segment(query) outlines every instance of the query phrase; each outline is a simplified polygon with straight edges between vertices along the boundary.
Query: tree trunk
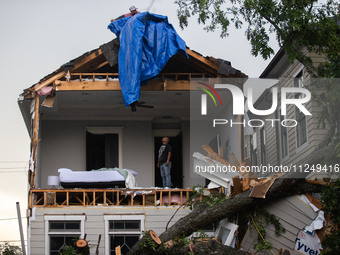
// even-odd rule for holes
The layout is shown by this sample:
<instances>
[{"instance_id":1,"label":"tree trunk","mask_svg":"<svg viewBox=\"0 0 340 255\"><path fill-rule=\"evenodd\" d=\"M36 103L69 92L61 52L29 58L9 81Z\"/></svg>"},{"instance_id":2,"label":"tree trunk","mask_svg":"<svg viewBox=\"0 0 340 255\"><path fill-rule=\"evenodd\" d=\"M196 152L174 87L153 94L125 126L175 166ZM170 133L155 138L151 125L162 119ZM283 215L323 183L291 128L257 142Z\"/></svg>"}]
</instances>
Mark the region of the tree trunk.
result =
<instances>
[{"instance_id":1,"label":"tree trunk","mask_svg":"<svg viewBox=\"0 0 340 255\"><path fill-rule=\"evenodd\" d=\"M88 244L88 242L87 241L83 239L79 239L76 243L76 249L77 253L84 255L88 255L90 254L90 250Z\"/></svg>"},{"instance_id":2,"label":"tree trunk","mask_svg":"<svg viewBox=\"0 0 340 255\"><path fill-rule=\"evenodd\" d=\"M244 192L226 200L222 203L211 206L203 204L195 206L192 212L186 216L180 219L166 231L161 234L159 238L164 243L175 238L176 237L187 236L207 225L234 215L251 211L257 206L285 197L296 194L313 193L320 192L322 186L306 183L304 179L288 179L280 178L275 181L268 191L265 199L249 198L250 190ZM140 254L146 254L139 252L140 248L140 244L143 240L142 237L130 251L127 255Z\"/></svg>"}]
</instances>

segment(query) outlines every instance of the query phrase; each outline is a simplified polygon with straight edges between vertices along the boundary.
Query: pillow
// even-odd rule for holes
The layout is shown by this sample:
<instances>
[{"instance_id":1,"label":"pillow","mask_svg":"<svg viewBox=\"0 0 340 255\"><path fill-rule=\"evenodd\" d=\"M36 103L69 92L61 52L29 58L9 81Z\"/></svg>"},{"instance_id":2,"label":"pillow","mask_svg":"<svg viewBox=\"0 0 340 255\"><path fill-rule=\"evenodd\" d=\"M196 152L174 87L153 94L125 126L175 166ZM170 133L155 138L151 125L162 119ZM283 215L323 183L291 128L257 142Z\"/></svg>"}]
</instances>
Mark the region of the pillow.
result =
<instances>
[{"instance_id":1,"label":"pillow","mask_svg":"<svg viewBox=\"0 0 340 255\"><path fill-rule=\"evenodd\" d=\"M134 171L129 169L124 169L132 173L134 177L135 175L135 178L138 174L138 173Z\"/></svg>"},{"instance_id":2,"label":"pillow","mask_svg":"<svg viewBox=\"0 0 340 255\"><path fill-rule=\"evenodd\" d=\"M58 171L59 173L66 172L73 172L73 171L67 168L59 168Z\"/></svg>"}]
</instances>

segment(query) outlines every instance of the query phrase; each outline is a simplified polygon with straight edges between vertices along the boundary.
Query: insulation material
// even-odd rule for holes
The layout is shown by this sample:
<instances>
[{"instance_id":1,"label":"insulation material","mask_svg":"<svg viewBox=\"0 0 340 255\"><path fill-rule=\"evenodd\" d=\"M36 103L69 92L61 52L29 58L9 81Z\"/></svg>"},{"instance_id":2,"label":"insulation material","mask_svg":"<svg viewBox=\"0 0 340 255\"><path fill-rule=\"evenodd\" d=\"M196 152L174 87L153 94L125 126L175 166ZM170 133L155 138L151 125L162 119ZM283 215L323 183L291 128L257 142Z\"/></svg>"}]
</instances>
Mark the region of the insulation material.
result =
<instances>
[{"instance_id":1,"label":"insulation material","mask_svg":"<svg viewBox=\"0 0 340 255\"><path fill-rule=\"evenodd\" d=\"M50 95L54 94L53 93L53 86L47 86L45 87L44 87L37 91L37 94L41 96ZM40 85L38 84L37 84L36 87Z\"/></svg>"},{"instance_id":2,"label":"insulation material","mask_svg":"<svg viewBox=\"0 0 340 255\"><path fill-rule=\"evenodd\" d=\"M123 96L123 100L126 107L139 99L140 91L140 87L159 74L169 59L174 55L180 52L187 57L186 49L186 45L184 41L176 32L172 25L168 22L168 18L165 16L144 12L133 16L117 20L109 24L108 28L117 35L120 41L120 46L118 60L118 66L119 80Z\"/></svg>"}]
</instances>

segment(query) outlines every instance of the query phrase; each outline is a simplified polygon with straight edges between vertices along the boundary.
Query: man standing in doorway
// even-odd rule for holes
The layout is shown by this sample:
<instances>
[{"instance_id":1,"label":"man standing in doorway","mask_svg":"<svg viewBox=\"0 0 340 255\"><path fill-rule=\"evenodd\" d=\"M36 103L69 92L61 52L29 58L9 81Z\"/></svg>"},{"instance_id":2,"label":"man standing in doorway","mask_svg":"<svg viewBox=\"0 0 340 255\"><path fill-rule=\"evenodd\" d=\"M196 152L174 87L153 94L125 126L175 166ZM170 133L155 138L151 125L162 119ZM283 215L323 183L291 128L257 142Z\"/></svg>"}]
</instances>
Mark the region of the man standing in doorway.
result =
<instances>
[{"instance_id":1,"label":"man standing in doorway","mask_svg":"<svg viewBox=\"0 0 340 255\"><path fill-rule=\"evenodd\" d=\"M171 173L170 175L171 164L170 160L171 156L171 147L169 144L169 137L163 137L162 141L163 145L161 146L159 150L157 167L160 168L160 172L162 177L163 187L164 188L166 187L171 188Z\"/></svg>"}]
</instances>

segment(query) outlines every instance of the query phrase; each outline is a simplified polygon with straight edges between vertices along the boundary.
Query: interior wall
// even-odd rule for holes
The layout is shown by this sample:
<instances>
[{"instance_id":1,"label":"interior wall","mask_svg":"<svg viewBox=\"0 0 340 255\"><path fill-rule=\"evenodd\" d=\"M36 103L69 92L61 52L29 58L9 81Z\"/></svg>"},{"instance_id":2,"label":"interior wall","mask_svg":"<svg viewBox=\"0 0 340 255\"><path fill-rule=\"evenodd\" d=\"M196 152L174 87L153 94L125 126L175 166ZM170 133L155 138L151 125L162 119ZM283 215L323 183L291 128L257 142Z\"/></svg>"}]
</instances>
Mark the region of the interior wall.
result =
<instances>
[{"instance_id":1,"label":"interior wall","mask_svg":"<svg viewBox=\"0 0 340 255\"><path fill-rule=\"evenodd\" d=\"M130 169L138 172L136 179L138 186L143 187L151 187L154 185L153 170L153 144L151 122L141 121L137 123L132 121L124 124L123 133L123 168Z\"/></svg>"},{"instance_id":2,"label":"interior wall","mask_svg":"<svg viewBox=\"0 0 340 255\"><path fill-rule=\"evenodd\" d=\"M41 148L40 159L40 163L38 169L40 178L38 187L43 188L48 188L47 183L47 177L51 175L58 175L58 168L68 168L75 171L82 171L86 170L86 127L91 126L100 126L123 127L122 136L122 142L123 168L131 169L136 171L140 174L135 178L139 186L149 187L153 185L152 170L152 145L151 122L143 121L68 121L46 120L41 122L44 128L40 130L42 139L40 143Z\"/></svg>"},{"instance_id":3,"label":"interior wall","mask_svg":"<svg viewBox=\"0 0 340 255\"><path fill-rule=\"evenodd\" d=\"M193 152L191 151L190 150L190 121L183 121L181 127L182 125L183 143L183 177L184 175L183 186L185 188L191 188L196 185L200 184L201 185L205 185L205 179L197 174L193 173L192 164L193 159L192 156Z\"/></svg>"}]
</instances>

